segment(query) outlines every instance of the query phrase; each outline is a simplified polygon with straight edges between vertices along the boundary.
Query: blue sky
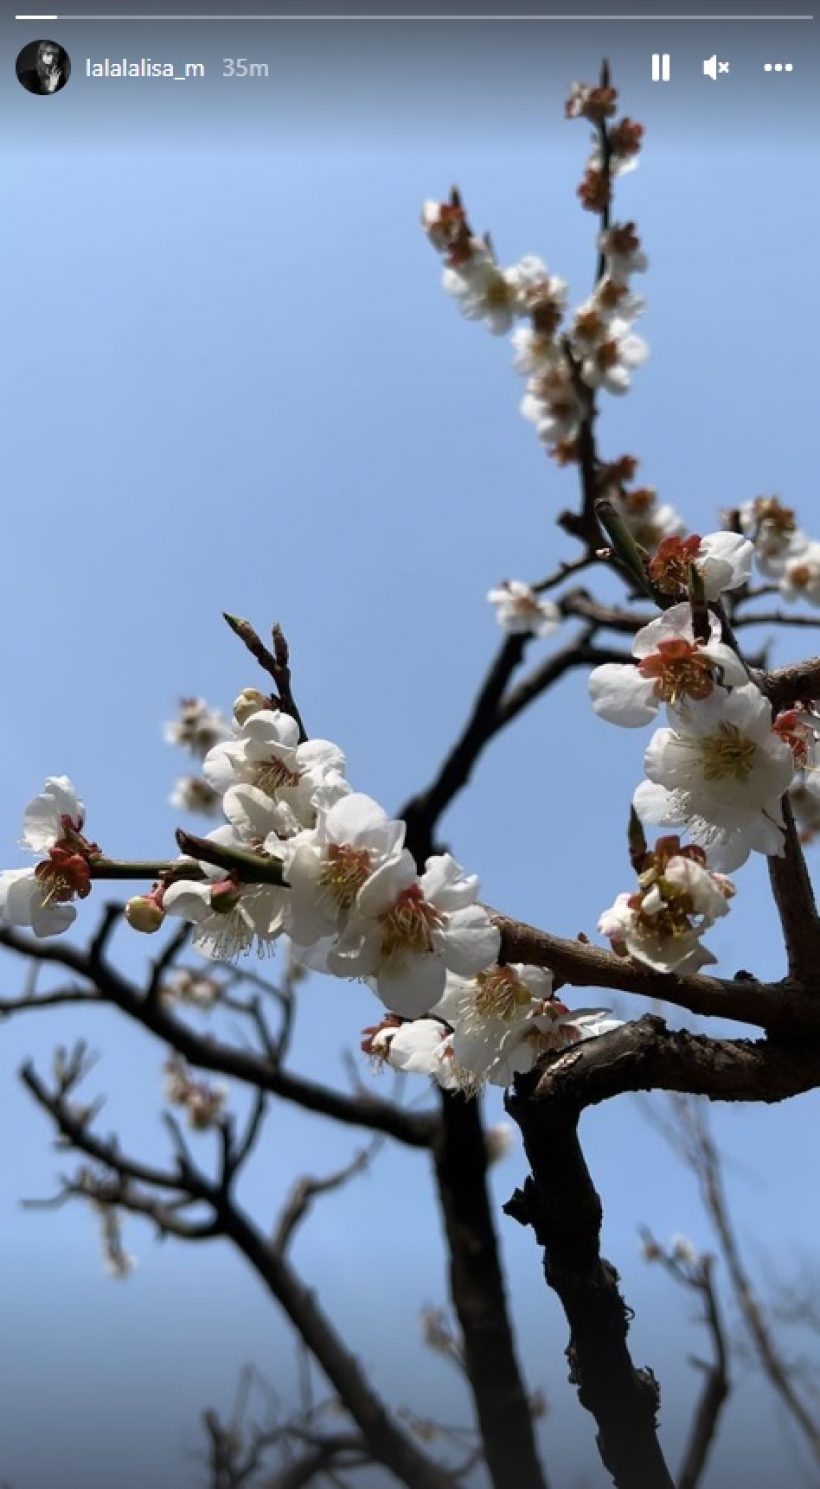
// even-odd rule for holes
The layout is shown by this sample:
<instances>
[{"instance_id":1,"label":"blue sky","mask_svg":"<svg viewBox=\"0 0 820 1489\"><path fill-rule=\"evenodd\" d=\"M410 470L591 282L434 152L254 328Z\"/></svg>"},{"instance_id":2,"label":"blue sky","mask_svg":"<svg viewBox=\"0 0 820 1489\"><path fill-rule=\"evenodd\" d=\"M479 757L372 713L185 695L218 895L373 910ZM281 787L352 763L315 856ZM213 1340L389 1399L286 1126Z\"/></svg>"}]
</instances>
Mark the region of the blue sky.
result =
<instances>
[{"instance_id":1,"label":"blue sky","mask_svg":"<svg viewBox=\"0 0 820 1489\"><path fill-rule=\"evenodd\" d=\"M8 476L3 584L2 858L16 865L20 810L48 773L69 772L87 801L89 832L115 856L171 852L170 784L184 762L161 744L160 727L182 692L225 704L255 677L219 612L285 625L307 727L342 744L354 783L392 807L425 782L455 732L497 638L483 593L503 575L537 578L574 549L552 520L574 498L573 475L551 466L516 409L520 392L506 345L464 321L439 289L437 264L417 225L418 203L458 180L477 226L490 228L503 261L536 251L583 297L593 272L592 223L573 200L586 146L585 127L562 122L562 87L553 83L538 131L495 130L476 103L443 132L388 129L376 140L318 125L299 146L253 136L205 151L184 138L140 141L134 125L97 153L83 133L36 141L6 165L14 225L7 251L3 337ZM66 1162L13 1078L20 1060L82 1035L104 1053L88 1088L108 1094L104 1124L153 1157L163 1152L158 1113L162 1051L108 1013L59 1012L5 1025L0 1046L6 1145L0 1180L4 1331L15 1363L0 1406L5 1474L18 1489L73 1489L64 1454L87 1489L109 1485L115 1440L158 1482L197 1483L188 1451L201 1405L226 1403L243 1360L280 1379L290 1366L286 1332L239 1261L223 1250L157 1246L146 1227L126 1227L140 1267L125 1287L103 1277L92 1220L78 1210L46 1215L17 1209L20 1196L47 1193ZM707 532L719 507L775 490L811 524L815 454L818 205L807 190L808 141L795 130L791 148L739 131L717 152L707 129L670 130L652 99L624 100L649 126L646 160L620 187L619 215L637 218L651 258L644 329L653 353L628 399L606 401L599 434L605 455L639 454L643 478ZM640 774L642 736L610 729L591 716L581 679L571 678L495 744L447 820L445 833L492 903L564 934L593 930L598 913L629 880L621 841L630 793ZM456 1385L416 1347L418 1307L446 1296L439 1231L422 1157L388 1150L358 1187L327 1201L295 1251L392 1401L465 1411ZM698 1345L686 1301L638 1259L637 1224L709 1242L692 1187L628 1097L584 1118L589 1160L606 1205L606 1242L636 1312L635 1350L668 1384L664 1419L677 1443L693 1385L682 1358ZM787 1271L812 1244L818 1216L805 1189L805 1132L819 1104L806 1096L789 1108L718 1112L736 1209L756 1263L774 1255ZM593 1435L564 1381L563 1324L530 1237L499 1216L528 1375L552 1400L546 1453L596 1482ZM349 1156L357 1139L277 1107L245 1192L256 1214L270 1217L293 1175ZM321 1078L344 1080L341 1056L375 1008L362 989L315 983L304 989L294 1060ZM709 937L726 974L745 964L764 977L783 971L762 862L741 870L731 916ZM775 1410L745 1372L720 1451L748 1456L748 1484L771 1481ZM524 1171L518 1150L492 1176L500 1205ZM809 649L797 634L774 643L782 659ZM123 963L137 971L144 946L123 938ZM43 171L58 232L43 231ZM14 987L21 968L4 960L4 992Z\"/></svg>"}]
</instances>

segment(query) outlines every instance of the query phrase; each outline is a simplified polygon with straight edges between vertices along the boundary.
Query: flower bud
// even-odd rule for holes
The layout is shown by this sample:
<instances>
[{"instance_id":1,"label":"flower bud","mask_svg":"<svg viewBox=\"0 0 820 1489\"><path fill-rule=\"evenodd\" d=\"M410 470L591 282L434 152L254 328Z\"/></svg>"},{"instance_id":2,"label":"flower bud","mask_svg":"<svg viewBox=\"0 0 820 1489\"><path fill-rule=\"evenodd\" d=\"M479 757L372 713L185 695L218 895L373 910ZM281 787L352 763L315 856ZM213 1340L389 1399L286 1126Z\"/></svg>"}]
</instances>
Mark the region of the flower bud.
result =
<instances>
[{"instance_id":1,"label":"flower bud","mask_svg":"<svg viewBox=\"0 0 820 1489\"><path fill-rule=\"evenodd\" d=\"M154 897L148 896L134 896L126 903L124 912L126 919L131 927L137 931L150 934L160 930L165 918L165 912Z\"/></svg>"},{"instance_id":2,"label":"flower bud","mask_svg":"<svg viewBox=\"0 0 820 1489\"><path fill-rule=\"evenodd\" d=\"M253 714L270 706L271 701L269 697L261 693L258 689L246 688L240 694L235 701L233 707L233 714L237 723L243 725Z\"/></svg>"}]
</instances>

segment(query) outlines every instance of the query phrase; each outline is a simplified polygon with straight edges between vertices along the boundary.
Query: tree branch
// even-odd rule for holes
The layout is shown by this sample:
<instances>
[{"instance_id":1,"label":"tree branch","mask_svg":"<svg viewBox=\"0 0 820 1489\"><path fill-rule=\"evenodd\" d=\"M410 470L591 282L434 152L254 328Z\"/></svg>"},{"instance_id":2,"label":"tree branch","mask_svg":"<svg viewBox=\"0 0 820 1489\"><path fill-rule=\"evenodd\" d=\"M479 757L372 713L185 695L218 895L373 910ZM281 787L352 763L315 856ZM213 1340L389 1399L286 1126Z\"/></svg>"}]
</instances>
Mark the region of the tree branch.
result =
<instances>
[{"instance_id":1,"label":"tree branch","mask_svg":"<svg viewBox=\"0 0 820 1489\"><path fill-rule=\"evenodd\" d=\"M487 1467L494 1489L546 1489L546 1479L538 1458L531 1410L522 1379L506 1304L504 1284L486 1180L487 1152L478 1103L457 1094L442 1093L442 1124L433 1151L437 1189L448 1244L451 1299L462 1330L464 1365L474 1398Z\"/></svg>"}]
</instances>

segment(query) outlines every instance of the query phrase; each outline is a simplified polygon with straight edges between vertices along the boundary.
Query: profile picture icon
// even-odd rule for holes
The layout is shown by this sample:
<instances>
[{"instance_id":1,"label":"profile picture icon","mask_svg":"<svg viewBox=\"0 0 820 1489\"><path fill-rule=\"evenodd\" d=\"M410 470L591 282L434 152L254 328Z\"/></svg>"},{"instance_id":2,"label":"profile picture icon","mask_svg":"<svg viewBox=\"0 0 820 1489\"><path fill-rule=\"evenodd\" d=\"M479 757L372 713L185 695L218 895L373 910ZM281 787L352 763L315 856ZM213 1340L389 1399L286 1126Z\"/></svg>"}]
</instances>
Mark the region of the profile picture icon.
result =
<instances>
[{"instance_id":1,"label":"profile picture icon","mask_svg":"<svg viewBox=\"0 0 820 1489\"><path fill-rule=\"evenodd\" d=\"M64 48L52 40L40 39L29 43L21 50L16 60L16 74L19 82L29 92L40 95L49 95L60 91L68 81L71 69L70 59Z\"/></svg>"}]
</instances>

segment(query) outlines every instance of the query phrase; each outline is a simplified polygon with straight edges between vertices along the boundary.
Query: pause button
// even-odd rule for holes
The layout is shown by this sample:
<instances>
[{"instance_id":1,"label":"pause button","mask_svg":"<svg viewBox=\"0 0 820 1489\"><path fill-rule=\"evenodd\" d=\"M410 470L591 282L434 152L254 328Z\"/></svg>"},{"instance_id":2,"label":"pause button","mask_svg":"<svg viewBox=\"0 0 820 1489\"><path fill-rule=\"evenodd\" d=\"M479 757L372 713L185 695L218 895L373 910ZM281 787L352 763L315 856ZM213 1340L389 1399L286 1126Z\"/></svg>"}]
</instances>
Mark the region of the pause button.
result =
<instances>
[{"instance_id":1,"label":"pause button","mask_svg":"<svg viewBox=\"0 0 820 1489\"><path fill-rule=\"evenodd\" d=\"M653 82L669 82L671 75L671 61L670 54L664 53L663 54L653 53L651 59L651 78Z\"/></svg>"}]
</instances>

